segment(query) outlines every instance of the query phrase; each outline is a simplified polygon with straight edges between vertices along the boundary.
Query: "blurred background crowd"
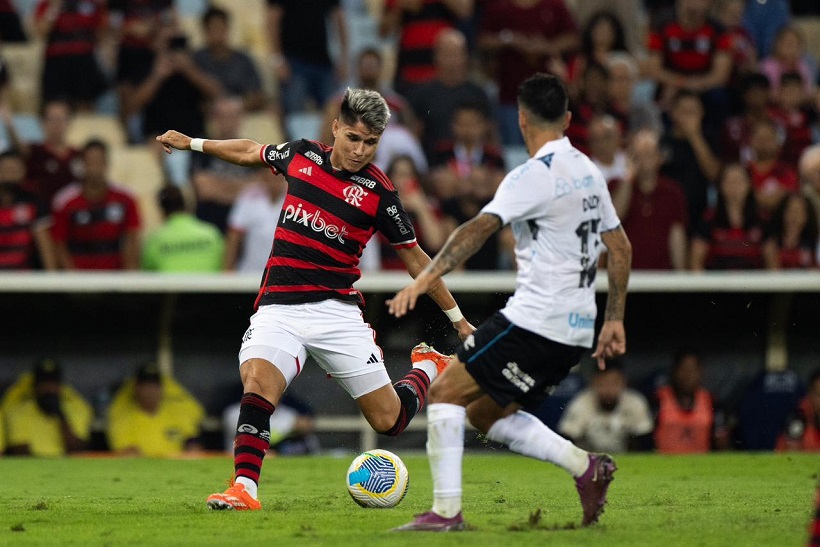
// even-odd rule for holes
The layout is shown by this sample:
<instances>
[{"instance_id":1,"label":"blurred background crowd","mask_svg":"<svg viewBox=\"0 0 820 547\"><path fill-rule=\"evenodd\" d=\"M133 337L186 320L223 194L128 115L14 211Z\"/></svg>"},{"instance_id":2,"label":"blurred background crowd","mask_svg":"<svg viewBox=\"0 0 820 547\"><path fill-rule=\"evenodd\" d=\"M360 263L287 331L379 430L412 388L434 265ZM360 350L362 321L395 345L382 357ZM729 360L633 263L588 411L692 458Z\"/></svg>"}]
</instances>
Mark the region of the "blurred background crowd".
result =
<instances>
[{"instance_id":1,"label":"blurred background crowd","mask_svg":"<svg viewBox=\"0 0 820 547\"><path fill-rule=\"evenodd\" d=\"M169 129L214 139L245 137L270 143L306 137L332 144L330 127L346 85L374 89L383 93L393 113L374 162L390 175L416 227L419 243L431 255L440 249L450 232L486 205L506 172L528 158L517 125L516 88L533 71L560 74L570 90L572 121L567 134L604 172L620 218L633 244L635 270L689 270L816 269L820 263L820 71L820 4L812 0L127 0L0 0L0 270L140 270L168 272L261 272L268 257L286 183L266 170L238 167L199 153L162 154L153 137ZM564 416L554 408L535 409L565 435L613 450L654 447L676 451L685 436L698 447L820 448L820 382L814 374L807 381L788 371L766 373L748 387L762 397L779 396L777 417L740 397L732 409L720 411L695 380L700 359L696 353L674 358L667 382L628 392L620 364L604 374L565 383ZM163 453L196 446L203 409L182 386L145 365L113 396L108 421L148 431L146 416L162 424L154 448L136 448L125 432L91 444L122 452ZM0 410L6 418L5 444L10 452L58 453L56 443L42 450L19 439L16 432L36 430L24 421L36 415L49 422L61 452L87 447L92 414L80 396L65 386L59 364L46 358L7 391ZM515 270L511 233L503 230L464 266L469 270ZM294 451L315 449L309 407L294 399L282 438L296 431L301 443ZM362 271L403 269L392 250L374 237L361 260ZM771 421L761 439L740 418L746 411ZM604 416L594 421L583 405L600 409ZM189 421L167 425L162 412ZM19 422L11 409L28 404ZM159 410L171 400L182 409Z\"/></svg>"}]
</instances>

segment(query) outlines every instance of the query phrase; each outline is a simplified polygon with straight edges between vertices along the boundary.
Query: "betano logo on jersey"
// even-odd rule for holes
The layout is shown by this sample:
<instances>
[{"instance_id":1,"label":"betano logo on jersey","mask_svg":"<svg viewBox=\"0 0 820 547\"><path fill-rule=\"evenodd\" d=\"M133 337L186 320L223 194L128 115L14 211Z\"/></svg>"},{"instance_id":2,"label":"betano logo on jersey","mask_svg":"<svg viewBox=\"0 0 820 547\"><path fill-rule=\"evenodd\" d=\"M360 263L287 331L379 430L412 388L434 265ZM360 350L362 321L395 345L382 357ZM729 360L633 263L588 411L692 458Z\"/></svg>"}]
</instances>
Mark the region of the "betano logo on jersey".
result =
<instances>
[{"instance_id":1,"label":"betano logo on jersey","mask_svg":"<svg viewBox=\"0 0 820 547\"><path fill-rule=\"evenodd\" d=\"M283 227L289 220L308 227L316 232L323 233L328 239L337 240L341 243L345 244L344 237L348 234L346 226L339 226L327 223L321 216L320 210L309 212L303 208L303 204L299 203L296 207L289 205L285 207L282 222Z\"/></svg>"},{"instance_id":2,"label":"betano logo on jersey","mask_svg":"<svg viewBox=\"0 0 820 547\"><path fill-rule=\"evenodd\" d=\"M361 202L363 198L369 194L369 192L364 191L361 186L351 185L342 190L345 197L345 202L349 204L353 205L357 207L361 207Z\"/></svg>"}]
</instances>

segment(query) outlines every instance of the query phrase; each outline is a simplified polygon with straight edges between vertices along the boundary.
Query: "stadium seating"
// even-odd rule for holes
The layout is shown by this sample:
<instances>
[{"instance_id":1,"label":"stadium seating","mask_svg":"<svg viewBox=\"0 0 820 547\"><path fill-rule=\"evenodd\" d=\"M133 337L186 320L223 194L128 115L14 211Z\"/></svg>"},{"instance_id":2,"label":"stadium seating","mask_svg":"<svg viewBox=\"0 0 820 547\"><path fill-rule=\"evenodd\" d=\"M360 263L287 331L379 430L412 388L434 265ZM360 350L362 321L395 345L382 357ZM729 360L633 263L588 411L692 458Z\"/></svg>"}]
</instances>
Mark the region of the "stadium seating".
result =
<instances>
[{"instance_id":1,"label":"stadium seating","mask_svg":"<svg viewBox=\"0 0 820 547\"><path fill-rule=\"evenodd\" d=\"M105 142L111 147L119 147L124 146L127 142L126 136L121 123L116 117L109 115L86 113L79 113L74 116L68 131L67 140L73 146L80 148L90 139L95 138L99 138Z\"/></svg>"},{"instance_id":2,"label":"stadium seating","mask_svg":"<svg viewBox=\"0 0 820 547\"><path fill-rule=\"evenodd\" d=\"M259 113L251 113L245 115L240 133L245 138L253 139L261 143L277 143L284 142L285 138L281 130L281 122L271 112L261 112Z\"/></svg>"},{"instance_id":3,"label":"stadium seating","mask_svg":"<svg viewBox=\"0 0 820 547\"><path fill-rule=\"evenodd\" d=\"M13 110L17 113L38 113L39 106L43 60L43 47L40 41L33 40L29 43L3 45L2 54L7 63L11 77L11 83L12 93L11 98Z\"/></svg>"},{"instance_id":4,"label":"stadium seating","mask_svg":"<svg viewBox=\"0 0 820 547\"><path fill-rule=\"evenodd\" d=\"M157 157L157 153L149 146L123 146L112 148L111 153L110 179L115 183L124 187L131 191L138 203L142 221L143 233L149 232L157 228L161 223L161 214L156 204L156 193L163 184L164 176Z\"/></svg>"}]
</instances>

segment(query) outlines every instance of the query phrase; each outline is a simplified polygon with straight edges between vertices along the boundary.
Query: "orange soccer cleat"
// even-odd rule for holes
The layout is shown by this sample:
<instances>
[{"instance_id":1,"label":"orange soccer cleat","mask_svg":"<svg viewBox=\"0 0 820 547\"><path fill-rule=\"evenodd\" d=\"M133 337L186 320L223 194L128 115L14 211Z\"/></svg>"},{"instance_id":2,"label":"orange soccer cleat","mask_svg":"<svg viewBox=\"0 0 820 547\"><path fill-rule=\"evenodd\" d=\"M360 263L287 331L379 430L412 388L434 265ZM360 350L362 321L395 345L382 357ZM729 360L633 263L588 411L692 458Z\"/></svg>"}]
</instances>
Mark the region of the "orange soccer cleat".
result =
<instances>
[{"instance_id":1,"label":"orange soccer cleat","mask_svg":"<svg viewBox=\"0 0 820 547\"><path fill-rule=\"evenodd\" d=\"M435 364L438 374L440 375L450 363L453 357L445 355L437 351L426 343L422 342L414 347L411 351L411 362L416 363L423 360L430 360Z\"/></svg>"},{"instance_id":2,"label":"orange soccer cleat","mask_svg":"<svg viewBox=\"0 0 820 547\"><path fill-rule=\"evenodd\" d=\"M262 507L260 502L245 491L245 485L237 483L232 483L230 487L223 493L214 493L207 498L207 504L210 509L215 510L260 510Z\"/></svg>"}]
</instances>

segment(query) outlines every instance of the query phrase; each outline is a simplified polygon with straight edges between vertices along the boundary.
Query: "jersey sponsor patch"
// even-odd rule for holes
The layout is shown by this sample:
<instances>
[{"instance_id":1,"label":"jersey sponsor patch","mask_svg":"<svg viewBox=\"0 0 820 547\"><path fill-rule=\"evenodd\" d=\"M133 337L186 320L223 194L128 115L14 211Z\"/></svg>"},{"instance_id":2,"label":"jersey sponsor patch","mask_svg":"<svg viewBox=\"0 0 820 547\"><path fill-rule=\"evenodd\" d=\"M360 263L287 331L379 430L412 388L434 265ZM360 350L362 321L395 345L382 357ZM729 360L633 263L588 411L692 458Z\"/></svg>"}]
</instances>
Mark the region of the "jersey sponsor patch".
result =
<instances>
[{"instance_id":1,"label":"jersey sponsor patch","mask_svg":"<svg viewBox=\"0 0 820 547\"><path fill-rule=\"evenodd\" d=\"M320 156L316 153L312 151L309 150L304 153L305 157L317 164L321 166L323 164L323 160L321 156Z\"/></svg>"},{"instance_id":2,"label":"jersey sponsor patch","mask_svg":"<svg viewBox=\"0 0 820 547\"><path fill-rule=\"evenodd\" d=\"M292 221L302 225L308 227L314 231L322 234L329 239L338 241L343 244L345 243L344 238L348 232L347 227L343 225L339 226L331 224L322 218L321 211L317 210L310 212L304 208L303 204L299 203L296 207L289 205L285 207L282 219L282 226L285 227L288 221Z\"/></svg>"}]
</instances>

